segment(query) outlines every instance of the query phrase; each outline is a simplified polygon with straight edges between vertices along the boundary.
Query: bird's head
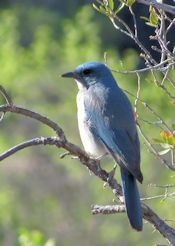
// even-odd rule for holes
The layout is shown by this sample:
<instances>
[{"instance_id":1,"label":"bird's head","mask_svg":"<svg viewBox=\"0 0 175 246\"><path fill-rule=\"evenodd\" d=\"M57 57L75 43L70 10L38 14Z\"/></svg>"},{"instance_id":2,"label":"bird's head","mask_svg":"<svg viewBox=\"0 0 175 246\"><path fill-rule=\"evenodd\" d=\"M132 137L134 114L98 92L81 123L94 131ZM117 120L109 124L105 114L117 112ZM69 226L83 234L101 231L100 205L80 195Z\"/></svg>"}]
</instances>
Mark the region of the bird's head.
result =
<instances>
[{"instance_id":1,"label":"bird's head","mask_svg":"<svg viewBox=\"0 0 175 246\"><path fill-rule=\"evenodd\" d=\"M87 89L91 86L97 83L103 83L101 84L109 83L109 81L113 81L114 80L110 70L109 69L105 64L97 62L88 62L78 66L74 71L62 74L61 76L63 77L74 78L76 81L78 85L79 89L85 88Z\"/></svg>"}]
</instances>

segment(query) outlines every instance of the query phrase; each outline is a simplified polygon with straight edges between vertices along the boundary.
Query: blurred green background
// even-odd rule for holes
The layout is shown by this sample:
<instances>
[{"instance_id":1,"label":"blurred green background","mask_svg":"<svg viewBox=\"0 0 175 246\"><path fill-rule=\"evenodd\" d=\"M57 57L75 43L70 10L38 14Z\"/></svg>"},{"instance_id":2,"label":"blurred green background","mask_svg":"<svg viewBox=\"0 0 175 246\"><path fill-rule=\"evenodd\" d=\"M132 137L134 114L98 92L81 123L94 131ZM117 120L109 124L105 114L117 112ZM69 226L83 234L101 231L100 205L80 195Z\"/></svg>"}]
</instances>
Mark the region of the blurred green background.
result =
<instances>
[{"instance_id":1,"label":"blurred green background","mask_svg":"<svg viewBox=\"0 0 175 246\"><path fill-rule=\"evenodd\" d=\"M108 63L111 68L133 70L139 62L138 54L135 50L125 49L121 57L113 41L118 34L107 19L96 12L86 1L15 1L0 1L0 82L12 96L15 104L23 106L46 115L58 123L64 130L69 140L81 146L77 127L76 112L76 99L77 88L73 81L60 78L59 75L74 68L82 62L96 60L104 62L104 52L108 52ZM103 183L93 175L77 161L70 158L60 159L59 155L65 150L41 146L24 150L1 162L0 169L0 246L32 246L87 245L101 246L105 245L142 246L161 244L165 244L165 240L150 224L145 222L143 232L137 233L130 228L126 215L122 214L106 216L92 216L90 210L92 204L113 204L113 194L109 188L103 188ZM30 119L8 113L0 124L0 151L2 152L16 144L28 139L39 136L50 136L54 134L51 130ZM174 174L158 162L149 152L141 139L142 155L142 169L144 176L144 182L140 187L141 197L158 195L164 193L163 189L150 187L150 184L169 184L174 182ZM150 74L142 74L141 79L141 97L155 109L170 126L174 120L174 106L170 99L158 88L153 84ZM174 219L175 214L174 205L174 197L161 201L160 199L147 202L163 219ZM137 90L137 76L131 75L114 74L120 86L135 94ZM159 137L160 128L141 122L143 129L150 138ZM140 104L139 108L141 117L151 121L156 119ZM112 167L112 160L109 158L101 164L109 171ZM174 222L170 221L170 225L174 227ZM129 99L134 103L134 97ZM5 103L1 97L0 102Z\"/></svg>"}]
</instances>

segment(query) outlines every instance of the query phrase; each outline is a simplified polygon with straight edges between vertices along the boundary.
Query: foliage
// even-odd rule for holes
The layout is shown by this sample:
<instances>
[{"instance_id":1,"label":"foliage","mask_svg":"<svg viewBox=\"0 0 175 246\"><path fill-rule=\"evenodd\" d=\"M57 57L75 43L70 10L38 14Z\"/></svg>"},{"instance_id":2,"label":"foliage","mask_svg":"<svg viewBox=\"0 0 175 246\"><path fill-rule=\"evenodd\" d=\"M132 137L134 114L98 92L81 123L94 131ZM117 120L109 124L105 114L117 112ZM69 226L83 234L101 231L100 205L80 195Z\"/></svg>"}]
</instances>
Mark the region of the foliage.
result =
<instances>
[{"instance_id":1,"label":"foliage","mask_svg":"<svg viewBox=\"0 0 175 246\"><path fill-rule=\"evenodd\" d=\"M55 246L55 244L54 240L50 239L49 240L45 240L43 235L38 231L29 231L23 228L23 229L20 230L18 241L19 241L19 245L22 246Z\"/></svg>"}]
</instances>

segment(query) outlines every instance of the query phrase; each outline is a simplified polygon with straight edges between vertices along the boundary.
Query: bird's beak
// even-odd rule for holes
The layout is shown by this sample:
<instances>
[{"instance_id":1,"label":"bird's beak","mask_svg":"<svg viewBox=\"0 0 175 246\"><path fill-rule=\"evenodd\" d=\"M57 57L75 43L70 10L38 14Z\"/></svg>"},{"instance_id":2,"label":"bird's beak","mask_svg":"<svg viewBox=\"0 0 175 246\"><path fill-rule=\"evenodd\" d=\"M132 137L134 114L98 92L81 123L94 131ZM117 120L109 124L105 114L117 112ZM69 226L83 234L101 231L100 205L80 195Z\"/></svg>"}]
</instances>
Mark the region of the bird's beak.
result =
<instances>
[{"instance_id":1,"label":"bird's beak","mask_svg":"<svg viewBox=\"0 0 175 246\"><path fill-rule=\"evenodd\" d=\"M74 78L76 78L77 77L75 72L68 72L63 74L62 73L61 77Z\"/></svg>"}]
</instances>

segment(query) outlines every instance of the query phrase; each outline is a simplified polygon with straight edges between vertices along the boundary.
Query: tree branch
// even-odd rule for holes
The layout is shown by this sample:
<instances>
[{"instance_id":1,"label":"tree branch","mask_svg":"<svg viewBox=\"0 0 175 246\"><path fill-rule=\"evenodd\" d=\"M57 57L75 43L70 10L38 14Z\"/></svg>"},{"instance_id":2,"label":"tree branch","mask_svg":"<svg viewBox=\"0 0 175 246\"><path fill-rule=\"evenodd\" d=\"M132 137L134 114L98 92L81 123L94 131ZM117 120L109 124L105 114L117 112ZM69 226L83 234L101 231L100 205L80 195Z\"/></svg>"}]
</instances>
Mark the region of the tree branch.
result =
<instances>
[{"instance_id":1,"label":"tree branch","mask_svg":"<svg viewBox=\"0 0 175 246\"><path fill-rule=\"evenodd\" d=\"M50 119L40 114L24 108L16 106L12 104L10 105L4 105L0 106L0 112L4 113L9 112L19 114L36 120L52 129L57 135L56 137L51 137L43 138L45 137L35 138L27 141L17 145L6 151L0 155L0 161L1 161L10 156L21 150L30 146L41 145L53 145L59 148L64 148L69 153L74 156L77 156L81 164L86 166L93 173L103 181L106 182L116 196L123 202L123 198L122 189L120 185L115 178L109 178L109 173L101 168L99 160L95 160L89 157L86 152L81 149L77 146L71 143L67 140L63 131L59 126L59 125ZM156 215L156 213L143 203L144 219L148 221L165 237L166 237L169 242L175 245L175 230L172 228ZM115 207L115 211L122 212L126 211L124 205L118 205Z\"/></svg>"},{"instance_id":2,"label":"tree branch","mask_svg":"<svg viewBox=\"0 0 175 246\"><path fill-rule=\"evenodd\" d=\"M10 104L8 105L1 105L0 108L0 112L7 113L5 112L10 112L23 115L36 120L51 128L53 130L54 130L57 135L58 136L62 139L64 139L65 138L63 130L53 121L48 118L47 117L35 112L31 111L31 110L16 106L12 104L10 106Z\"/></svg>"},{"instance_id":3,"label":"tree branch","mask_svg":"<svg viewBox=\"0 0 175 246\"><path fill-rule=\"evenodd\" d=\"M164 3L160 3L155 0L136 0L136 2L149 6L151 5L153 6L158 10L162 9L164 11L171 14L175 15L175 7Z\"/></svg>"},{"instance_id":4,"label":"tree branch","mask_svg":"<svg viewBox=\"0 0 175 246\"><path fill-rule=\"evenodd\" d=\"M26 141L15 146L11 148L4 152L5 153L0 154L0 161L1 161L9 157L17 152L21 150L32 146L41 145L54 145L58 147L62 146L61 145L61 141L56 137L49 137L45 138L43 137L39 137L41 138L36 138Z\"/></svg>"},{"instance_id":5,"label":"tree branch","mask_svg":"<svg viewBox=\"0 0 175 246\"><path fill-rule=\"evenodd\" d=\"M157 230L173 245L175 245L175 230L167 224L166 224L164 220L163 220L151 209L145 204L142 203L143 214L143 218L152 224L155 228ZM125 206L123 205L111 205L103 206L99 205L95 205L91 207L92 214L111 214L125 212Z\"/></svg>"},{"instance_id":6,"label":"tree branch","mask_svg":"<svg viewBox=\"0 0 175 246\"><path fill-rule=\"evenodd\" d=\"M11 98L4 88L2 88L4 87L0 85L0 92L1 94L4 98L8 106L9 105L13 105L12 99Z\"/></svg>"}]
</instances>

